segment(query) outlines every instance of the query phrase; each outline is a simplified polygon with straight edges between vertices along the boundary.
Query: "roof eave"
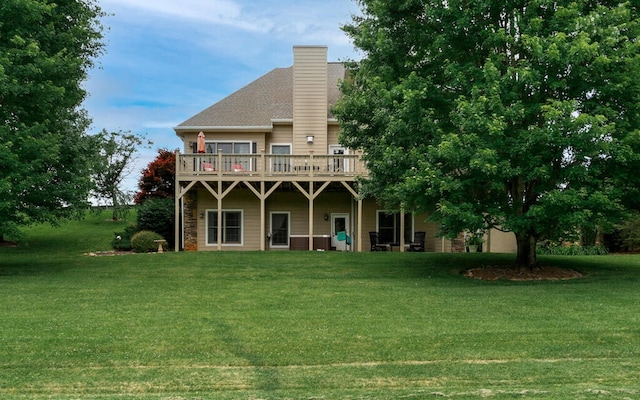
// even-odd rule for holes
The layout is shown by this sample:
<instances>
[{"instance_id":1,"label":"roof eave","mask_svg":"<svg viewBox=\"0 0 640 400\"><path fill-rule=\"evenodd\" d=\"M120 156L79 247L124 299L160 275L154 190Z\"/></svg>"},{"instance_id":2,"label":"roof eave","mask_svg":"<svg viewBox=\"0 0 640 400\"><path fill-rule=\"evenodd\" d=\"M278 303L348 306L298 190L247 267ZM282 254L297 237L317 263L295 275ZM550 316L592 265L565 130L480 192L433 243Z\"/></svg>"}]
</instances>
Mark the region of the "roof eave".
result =
<instances>
[{"instance_id":1,"label":"roof eave","mask_svg":"<svg viewBox=\"0 0 640 400\"><path fill-rule=\"evenodd\" d=\"M253 132L269 132L273 130L273 125L265 125L263 126L178 126L173 128L175 132L179 135L183 133L196 132L202 131L211 132L226 132L230 131Z\"/></svg>"}]
</instances>

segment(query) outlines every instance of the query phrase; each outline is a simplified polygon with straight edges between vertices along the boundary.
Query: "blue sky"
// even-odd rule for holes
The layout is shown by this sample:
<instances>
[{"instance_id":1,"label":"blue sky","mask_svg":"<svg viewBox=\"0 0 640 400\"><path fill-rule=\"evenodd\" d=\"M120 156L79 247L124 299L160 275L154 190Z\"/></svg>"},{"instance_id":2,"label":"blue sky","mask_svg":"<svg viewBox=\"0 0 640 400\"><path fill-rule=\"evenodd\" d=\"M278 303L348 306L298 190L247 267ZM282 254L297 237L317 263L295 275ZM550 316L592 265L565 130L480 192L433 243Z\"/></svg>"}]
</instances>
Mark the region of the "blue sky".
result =
<instances>
[{"instance_id":1,"label":"blue sky","mask_svg":"<svg viewBox=\"0 0 640 400\"><path fill-rule=\"evenodd\" d=\"M106 53L99 58L85 85L90 95L84 105L93 121L91 132L123 130L145 135L154 143L152 149L142 150L125 185L126 190L134 190L141 171L155 156L158 148L180 149L181 143L172 128L195 114L273 69L292 65L292 49L294 45L327 45L331 62L358 58L356 51L339 26L351 22L351 14L358 13L358 4L352 0L299 0L295 1L271 0L99 0L100 7L109 15L104 18Z\"/></svg>"}]
</instances>

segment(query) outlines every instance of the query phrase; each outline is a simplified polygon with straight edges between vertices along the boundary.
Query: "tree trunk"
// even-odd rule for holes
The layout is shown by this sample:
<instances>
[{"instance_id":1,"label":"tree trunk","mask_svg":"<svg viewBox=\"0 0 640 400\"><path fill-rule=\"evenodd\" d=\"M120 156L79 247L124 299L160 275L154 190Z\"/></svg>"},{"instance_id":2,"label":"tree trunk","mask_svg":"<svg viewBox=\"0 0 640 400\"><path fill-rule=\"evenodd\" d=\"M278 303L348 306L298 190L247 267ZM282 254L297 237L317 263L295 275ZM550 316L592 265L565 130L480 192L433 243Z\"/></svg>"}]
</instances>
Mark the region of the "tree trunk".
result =
<instances>
[{"instance_id":1,"label":"tree trunk","mask_svg":"<svg viewBox=\"0 0 640 400\"><path fill-rule=\"evenodd\" d=\"M522 270L526 269L529 270L533 270L539 267L537 259L536 247L537 239L535 236L530 233L516 233L517 248L516 267Z\"/></svg>"},{"instance_id":2,"label":"tree trunk","mask_svg":"<svg viewBox=\"0 0 640 400\"><path fill-rule=\"evenodd\" d=\"M115 190L111 192L111 198L113 207L112 220L117 222L118 218L118 214L119 206L117 197L117 193Z\"/></svg>"},{"instance_id":3,"label":"tree trunk","mask_svg":"<svg viewBox=\"0 0 640 400\"><path fill-rule=\"evenodd\" d=\"M598 233L598 229L596 228L591 229L586 227L582 227L581 230L581 234L580 238L581 244L583 247L590 246L595 246L597 241Z\"/></svg>"}]
</instances>

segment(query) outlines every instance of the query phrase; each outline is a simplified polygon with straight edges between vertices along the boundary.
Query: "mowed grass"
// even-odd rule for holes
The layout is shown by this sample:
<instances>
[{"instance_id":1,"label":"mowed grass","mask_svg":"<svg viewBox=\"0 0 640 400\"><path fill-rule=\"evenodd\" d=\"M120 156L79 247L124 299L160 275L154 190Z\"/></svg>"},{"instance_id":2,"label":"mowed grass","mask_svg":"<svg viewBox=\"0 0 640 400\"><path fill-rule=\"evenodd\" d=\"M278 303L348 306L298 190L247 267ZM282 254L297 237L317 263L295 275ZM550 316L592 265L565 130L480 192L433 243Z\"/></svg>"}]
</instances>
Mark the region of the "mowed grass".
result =
<instances>
[{"instance_id":1,"label":"mowed grass","mask_svg":"<svg viewBox=\"0 0 640 400\"><path fill-rule=\"evenodd\" d=\"M29 229L29 247L0 249L0 399L372 399L423 398L640 399L640 256L542 257L543 264L578 269L586 275L578 280L547 282L483 282L462 277L459 272L470 267L510 263L514 255L401 253L267 252L174 253L94 257L82 253L108 249L112 234L126 224L105 221L104 215L89 215L86 221L69 223L60 228L38 227Z\"/></svg>"}]
</instances>

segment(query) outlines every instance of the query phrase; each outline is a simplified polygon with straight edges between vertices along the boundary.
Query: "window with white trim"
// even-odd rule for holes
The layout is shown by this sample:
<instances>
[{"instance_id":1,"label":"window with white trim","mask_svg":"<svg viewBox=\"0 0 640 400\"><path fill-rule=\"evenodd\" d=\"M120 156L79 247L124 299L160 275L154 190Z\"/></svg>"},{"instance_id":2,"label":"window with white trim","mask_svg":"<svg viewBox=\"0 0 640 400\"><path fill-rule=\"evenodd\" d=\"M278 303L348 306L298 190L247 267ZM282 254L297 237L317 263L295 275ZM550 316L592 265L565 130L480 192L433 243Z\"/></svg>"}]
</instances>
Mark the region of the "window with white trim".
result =
<instances>
[{"instance_id":1,"label":"window with white trim","mask_svg":"<svg viewBox=\"0 0 640 400\"><path fill-rule=\"evenodd\" d=\"M206 153L212 153L216 154L220 151L224 154L250 154L253 152L251 151L252 143L250 142L219 142L207 141L205 147Z\"/></svg>"},{"instance_id":2,"label":"window with white trim","mask_svg":"<svg viewBox=\"0 0 640 400\"><path fill-rule=\"evenodd\" d=\"M401 215L400 213L389 213L383 210L377 210L377 230L379 234L379 239L380 243L400 243L400 229L401 225L400 221ZM413 237L413 216L410 212L403 215L405 220L404 227L404 239L405 243L411 242Z\"/></svg>"},{"instance_id":3,"label":"window with white trim","mask_svg":"<svg viewBox=\"0 0 640 400\"><path fill-rule=\"evenodd\" d=\"M215 170L220 169L224 171L232 171L236 172L245 171L253 171L255 166L255 159L251 155L256 153L257 142L241 141L207 141L205 146L206 154L214 154L223 153L222 165L217 165L217 158L213 156L210 162L214 165L210 166Z\"/></svg>"},{"instance_id":4,"label":"window with white trim","mask_svg":"<svg viewBox=\"0 0 640 400\"><path fill-rule=\"evenodd\" d=\"M241 245L243 242L243 210L222 210L222 244L233 245ZM207 245L215 245L218 241L218 210L207 210Z\"/></svg>"},{"instance_id":5,"label":"window with white trim","mask_svg":"<svg viewBox=\"0 0 640 400\"><path fill-rule=\"evenodd\" d=\"M289 172L291 168L290 163L290 157L272 157L272 172ZM271 155L291 155L291 144L271 144Z\"/></svg>"}]
</instances>

